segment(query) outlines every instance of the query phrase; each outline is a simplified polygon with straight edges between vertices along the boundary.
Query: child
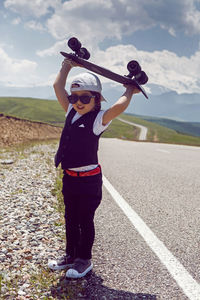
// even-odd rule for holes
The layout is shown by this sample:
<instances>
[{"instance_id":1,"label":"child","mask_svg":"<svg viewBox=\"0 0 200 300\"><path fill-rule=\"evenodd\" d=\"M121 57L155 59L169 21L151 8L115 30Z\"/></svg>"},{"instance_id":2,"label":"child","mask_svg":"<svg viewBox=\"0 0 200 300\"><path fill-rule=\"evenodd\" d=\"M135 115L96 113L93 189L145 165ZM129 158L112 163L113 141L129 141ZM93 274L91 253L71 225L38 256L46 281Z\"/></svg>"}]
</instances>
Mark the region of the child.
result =
<instances>
[{"instance_id":1,"label":"child","mask_svg":"<svg viewBox=\"0 0 200 300\"><path fill-rule=\"evenodd\" d=\"M49 261L48 266L54 270L69 268L66 273L66 278L80 278L86 275L92 269L93 265L91 260L92 256L92 248L95 236L94 219L95 211L101 202L102 194L102 175L97 155L99 138L113 119L123 112L128 106L131 100L133 94L139 93L138 89L132 86L126 86L126 91L112 107L105 111L101 110L101 103L104 99L101 93L102 88L99 78L95 75L91 73L83 73L75 77L71 84L70 91L72 95L68 95L65 89L66 79L71 68L78 65L71 60L65 59L62 64L62 67L54 83L54 89L58 100L63 108L66 112L66 122L62 133L58 150L55 159L56 168L60 163L64 173L63 180L63 187L62 191L64 199L65 209L66 239L66 255L57 260Z\"/></svg>"}]
</instances>

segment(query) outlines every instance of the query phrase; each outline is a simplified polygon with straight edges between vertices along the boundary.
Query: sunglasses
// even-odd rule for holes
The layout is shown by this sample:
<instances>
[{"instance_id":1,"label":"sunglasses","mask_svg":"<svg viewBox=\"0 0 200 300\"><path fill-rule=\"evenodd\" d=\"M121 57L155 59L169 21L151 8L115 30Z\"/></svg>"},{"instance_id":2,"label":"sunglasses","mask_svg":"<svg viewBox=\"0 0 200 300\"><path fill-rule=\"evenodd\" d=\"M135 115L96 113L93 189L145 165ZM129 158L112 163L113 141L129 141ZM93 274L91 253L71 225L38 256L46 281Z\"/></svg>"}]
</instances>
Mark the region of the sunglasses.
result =
<instances>
[{"instance_id":1,"label":"sunglasses","mask_svg":"<svg viewBox=\"0 0 200 300\"><path fill-rule=\"evenodd\" d=\"M96 97L95 96L85 95L78 96L77 94L72 94L68 96L68 99L71 104L75 104L79 99L83 104L89 104L92 98Z\"/></svg>"}]
</instances>

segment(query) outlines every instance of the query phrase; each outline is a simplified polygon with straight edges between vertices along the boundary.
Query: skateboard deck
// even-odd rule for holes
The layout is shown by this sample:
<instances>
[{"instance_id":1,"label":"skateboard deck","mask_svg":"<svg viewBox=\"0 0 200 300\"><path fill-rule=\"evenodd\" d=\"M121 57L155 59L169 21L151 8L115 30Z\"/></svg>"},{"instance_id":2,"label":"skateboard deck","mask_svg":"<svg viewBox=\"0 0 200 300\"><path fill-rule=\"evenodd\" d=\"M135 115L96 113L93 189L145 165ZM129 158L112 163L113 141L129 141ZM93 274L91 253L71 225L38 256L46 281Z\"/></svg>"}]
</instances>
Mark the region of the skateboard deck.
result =
<instances>
[{"instance_id":1,"label":"skateboard deck","mask_svg":"<svg viewBox=\"0 0 200 300\"><path fill-rule=\"evenodd\" d=\"M77 63L81 65L88 70L107 78L122 84L129 84L133 85L139 89L148 100L148 97L143 87L138 83L136 79L127 77L127 76L120 75L105 68L95 64L72 53L60 52L63 56L69 59L71 59Z\"/></svg>"}]
</instances>

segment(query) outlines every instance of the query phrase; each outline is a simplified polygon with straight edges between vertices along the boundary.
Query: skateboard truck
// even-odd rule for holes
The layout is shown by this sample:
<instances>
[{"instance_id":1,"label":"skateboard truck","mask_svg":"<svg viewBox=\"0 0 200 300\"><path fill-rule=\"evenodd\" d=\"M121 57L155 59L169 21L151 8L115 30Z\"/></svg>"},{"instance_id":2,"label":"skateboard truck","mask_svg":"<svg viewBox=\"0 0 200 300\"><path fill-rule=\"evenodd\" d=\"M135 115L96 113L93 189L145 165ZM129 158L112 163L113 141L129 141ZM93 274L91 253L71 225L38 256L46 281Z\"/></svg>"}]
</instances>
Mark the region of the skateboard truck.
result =
<instances>
[{"instance_id":1,"label":"skateboard truck","mask_svg":"<svg viewBox=\"0 0 200 300\"><path fill-rule=\"evenodd\" d=\"M73 60L77 63L80 64L87 69L105 77L115 81L126 85L127 84L131 84L135 86L142 92L144 96L148 99L148 97L145 91L141 86L148 82L148 77L144 71L142 71L141 67L137 61L135 60L130 61L127 65L127 70L128 68L129 74L127 75L120 75L109 70L103 67L97 65L88 61L86 61L90 58L90 54L88 50L82 46L81 42L77 39L77 38L73 37L68 40L68 45L70 49L74 51L74 53L70 53L60 52L63 56Z\"/></svg>"}]
</instances>

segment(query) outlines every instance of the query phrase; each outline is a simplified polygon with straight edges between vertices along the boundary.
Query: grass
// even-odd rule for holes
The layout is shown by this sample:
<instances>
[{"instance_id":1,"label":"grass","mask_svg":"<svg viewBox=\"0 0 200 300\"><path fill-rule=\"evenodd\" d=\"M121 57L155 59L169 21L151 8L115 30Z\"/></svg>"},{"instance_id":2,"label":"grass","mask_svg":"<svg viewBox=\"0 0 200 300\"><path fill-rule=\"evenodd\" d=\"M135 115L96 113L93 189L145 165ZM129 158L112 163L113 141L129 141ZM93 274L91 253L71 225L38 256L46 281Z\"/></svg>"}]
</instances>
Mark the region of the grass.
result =
<instances>
[{"instance_id":1,"label":"grass","mask_svg":"<svg viewBox=\"0 0 200 300\"><path fill-rule=\"evenodd\" d=\"M184 134L181 134L172 129L167 128L158 124L143 120L138 118L131 115L124 114L120 116L122 119L142 125L148 128L147 139L147 141L152 142L168 143L175 144L182 144L187 145L200 146L200 137L197 137Z\"/></svg>"},{"instance_id":2,"label":"grass","mask_svg":"<svg viewBox=\"0 0 200 300\"><path fill-rule=\"evenodd\" d=\"M152 117L146 116L138 116L138 118L161 125L161 126L169 128L174 130L179 133L200 137L200 122L192 122L176 121L171 119L161 118Z\"/></svg>"},{"instance_id":3,"label":"grass","mask_svg":"<svg viewBox=\"0 0 200 300\"><path fill-rule=\"evenodd\" d=\"M23 283L24 285L28 277L29 280L27 286L29 292L26 292L26 296L28 296L28 299L34 300L38 300L63 299L77 300L77 294L84 294L84 288L82 284L81 285L81 280L73 281L66 280L64 275L61 276L59 272L52 272L51 270L41 267L38 272L33 272L26 276L17 276L11 279L4 275L0 274L0 299L4 300L11 299L27 299L27 297L19 298L20 293L23 297L23 293L27 289L22 289Z\"/></svg>"},{"instance_id":4,"label":"grass","mask_svg":"<svg viewBox=\"0 0 200 300\"><path fill-rule=\"evenodd\" d=\"M57 171L57 176L55 182L54 187L51 192L54 197L56 197L57 201L57 206L54 208L61 214L59 215L64 215L64 205L62 191L62 181L63 173L61 168L58 168ZM63 223L62 221L61 223Z\"/></svg>"},{"instance_id":5,"label":"grass","mask_svg":"<svg viewBox=\"0 0 200 300\"><path fill-rule=\"evenodd\" d=\"M15 116L24 119L26 119L34 121L40 121L48 123L56 124L59 123L63 124L65 119L65 114L58 101L53 100L49 100L30 98L7 97L0 97L0 112L1 112L8 115Z\"/></svg>"},{"instance_id":6,"label":"grass","mask_svg":"<svg viewBox=\"0 0 200 300\"><path fill-rule=\"evenodd\" d=\"M130 140L137 140L139 135L140 130L137 127L126 124L116 119L114 119L111 124L108 128L103 134L102 137L109 138L116 138Z\"/></svg>"},{"instance_id":7,"label":"grass","mask_svg":"<svg viewBox=\"0 0 200 300\"><path fill-rule=\"evenodd\" d=\"M3 112L4 114L11 115L21 118L30 120L35 121L43 122L61 126L64 124L65 114L58 101L53 100L49 100L29 98L7 97L0 97L0 112ZM126 114L122 114L121 117L125 119L142 125L148 127L148 132L147 141L151 142L155 142L190 145L200 146L200 138L191 135L180 133L180 126L184 126L183 130L189 126L191 131L191 132L195 130L199 132L199 128L200 124L191 123L195 126L192 130L191 125L186 122L182 123L178 121L178 126L176 130L165 127L153 122L141 119L132 115ZM131 140L138 140L139 129L130 125L121 122L115 119L112 122L108 129L103 135L103 137L124 139ZM168 119L168 123L173 124Z\"/></svg>"}]
</instances>

